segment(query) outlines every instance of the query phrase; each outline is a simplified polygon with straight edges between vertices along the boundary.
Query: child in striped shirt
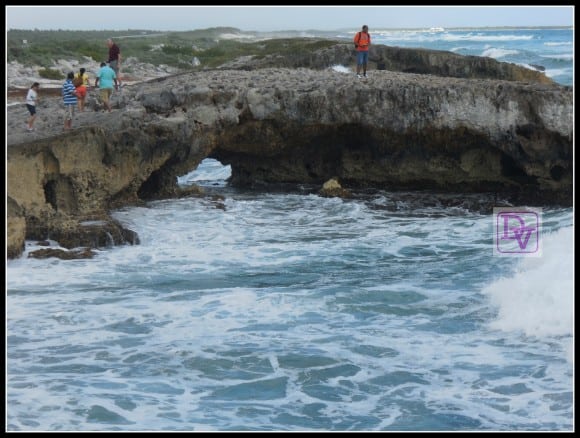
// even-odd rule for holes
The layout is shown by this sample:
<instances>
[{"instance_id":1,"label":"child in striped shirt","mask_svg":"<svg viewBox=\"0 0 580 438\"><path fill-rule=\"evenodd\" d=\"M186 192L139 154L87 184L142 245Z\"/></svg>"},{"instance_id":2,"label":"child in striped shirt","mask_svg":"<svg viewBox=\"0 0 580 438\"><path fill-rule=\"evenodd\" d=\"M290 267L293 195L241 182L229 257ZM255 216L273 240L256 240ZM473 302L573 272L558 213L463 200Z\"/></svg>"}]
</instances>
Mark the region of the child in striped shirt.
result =
<instances>
[{"instance_id":1,"label":"child in striped shirt","mask_svg":"<svg viewBox=\"0 0 580 438\"><path fill-rule=\"evenodd\" d=\"M73 83L74 75L73 71L67 74L67 79L63 85L62 92L65 110L64 123L64 131L72 129L72 121L74 113L74 109L78 102L77 97L75 93L76 89Z\"/></svg>"}]
</instances>

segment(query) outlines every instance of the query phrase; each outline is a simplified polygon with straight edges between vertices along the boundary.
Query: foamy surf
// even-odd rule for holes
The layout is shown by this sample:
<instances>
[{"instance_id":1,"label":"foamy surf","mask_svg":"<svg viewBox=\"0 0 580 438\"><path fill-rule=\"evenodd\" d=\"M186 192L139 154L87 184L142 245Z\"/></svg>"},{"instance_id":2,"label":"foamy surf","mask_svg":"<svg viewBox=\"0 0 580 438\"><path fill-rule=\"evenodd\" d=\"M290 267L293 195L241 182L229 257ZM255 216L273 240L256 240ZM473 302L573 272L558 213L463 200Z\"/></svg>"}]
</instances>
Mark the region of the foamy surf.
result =
<instances>
[{"instance_id":1,"label":"foamy surf","mask_svg":"<svg viewBox=\"0 0 580 438\"><path fill-rule=\"evenodd\" d=\"M499 280L484 288L482 292L490 297L492 304L498 308L498 317L490 323L491 328L509 331L520 331L529 336L545 337L550 336L571 336L573 332L573 303L574 280L573 227L568 227L543 236L543 256L538 258L523 258L515 273Z\"/></svg>"}]
</instances>

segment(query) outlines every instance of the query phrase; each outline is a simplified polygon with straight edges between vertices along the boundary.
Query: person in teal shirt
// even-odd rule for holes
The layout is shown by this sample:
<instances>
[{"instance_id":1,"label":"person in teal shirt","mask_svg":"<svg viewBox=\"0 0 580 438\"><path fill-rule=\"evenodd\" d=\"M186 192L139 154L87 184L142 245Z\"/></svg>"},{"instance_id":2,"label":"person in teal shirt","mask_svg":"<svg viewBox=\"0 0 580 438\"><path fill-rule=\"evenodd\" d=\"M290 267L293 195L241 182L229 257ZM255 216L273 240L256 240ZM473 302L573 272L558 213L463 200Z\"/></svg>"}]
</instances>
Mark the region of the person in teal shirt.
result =
<instances>
[{"instance_id":1,"label":"person in teal shirt","mask_svg":"<svg viewBox=\"0 0 580 438\"><path fill-rule=\"evenodd\" d=\"M112 111L110 100L113 90L113 86L117 91L118 87L118 82L117 77L115 71L106 64L107 63L102 62L99 67L101 67L96 76L95 83L95 88L100 88L100 96L106 109L110 112Z\"/></svg>"}]
</instances>

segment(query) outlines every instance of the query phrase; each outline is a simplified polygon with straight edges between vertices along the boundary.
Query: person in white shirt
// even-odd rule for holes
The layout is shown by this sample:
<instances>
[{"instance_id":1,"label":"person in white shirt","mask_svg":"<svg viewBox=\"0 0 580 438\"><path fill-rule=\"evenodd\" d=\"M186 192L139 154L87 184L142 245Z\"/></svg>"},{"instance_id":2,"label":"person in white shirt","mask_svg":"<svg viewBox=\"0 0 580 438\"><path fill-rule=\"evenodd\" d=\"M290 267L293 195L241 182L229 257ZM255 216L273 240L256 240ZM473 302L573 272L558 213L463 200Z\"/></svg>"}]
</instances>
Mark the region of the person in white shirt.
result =
<instances>
[{"instance_id":1,"label":"person in white shirt","mask_svg":"<svg viewBox=\"0 0 580 438\"><path fill-rule=\"evenodd\" d=\"M29 132L34 130L33 126L36 116L36 104L38 101L38 96L39 84L38 82L34 82L28 91L26 98L26 105L28 110L30 114L27 125L27 129Z\"/></svg>"}]
</instances>

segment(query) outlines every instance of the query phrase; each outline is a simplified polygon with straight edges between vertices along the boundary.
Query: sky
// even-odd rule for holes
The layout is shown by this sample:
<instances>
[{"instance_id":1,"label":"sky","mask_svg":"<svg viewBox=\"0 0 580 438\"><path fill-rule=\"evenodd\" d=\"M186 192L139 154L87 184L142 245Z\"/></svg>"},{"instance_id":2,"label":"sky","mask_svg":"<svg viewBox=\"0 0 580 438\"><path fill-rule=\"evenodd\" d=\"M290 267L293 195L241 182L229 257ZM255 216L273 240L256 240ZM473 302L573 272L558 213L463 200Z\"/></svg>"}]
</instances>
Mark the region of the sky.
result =
<instances>
[{"instance_id":1,"label":"sky","mask_svg":"<svg viewBox=\"0 0 580 438\"><path fill-rule=\"evenodd\" d=\"M73 30L126 30L131 29L173 31L204 29L212 27L234 27L244 31L316 30L358 29L365 23L370 29L403 28L526 26L574 26L574 6L459 6L262 6L58 6L7 6L6 8L6 29Z\"/></svg>"}]
</instances>

